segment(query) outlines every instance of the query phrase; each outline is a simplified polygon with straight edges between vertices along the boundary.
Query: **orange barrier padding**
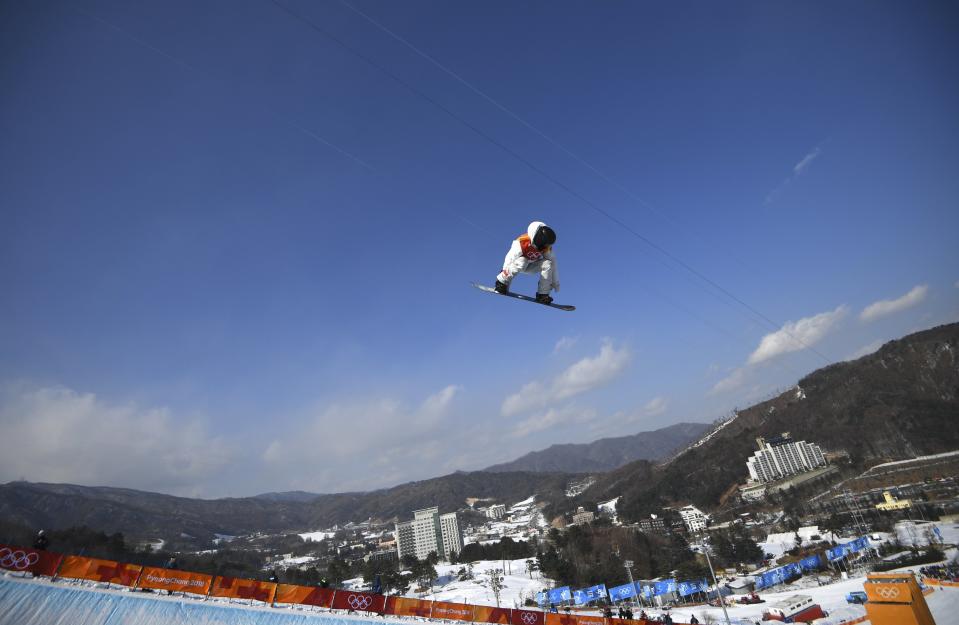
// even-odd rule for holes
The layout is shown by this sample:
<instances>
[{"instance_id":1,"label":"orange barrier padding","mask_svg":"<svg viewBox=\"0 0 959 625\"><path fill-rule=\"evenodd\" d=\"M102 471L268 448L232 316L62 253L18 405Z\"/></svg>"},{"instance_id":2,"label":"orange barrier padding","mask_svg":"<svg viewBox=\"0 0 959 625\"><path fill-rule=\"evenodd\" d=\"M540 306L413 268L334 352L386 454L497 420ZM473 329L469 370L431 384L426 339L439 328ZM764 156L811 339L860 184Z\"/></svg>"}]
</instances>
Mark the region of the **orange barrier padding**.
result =
<instances>
[{"instance_id":1,"label":"orange barrier padding","mask_svg":"<svg viewBox=\"0 0 959 625\"><path fill-rule=\"evenodd\" d=\"M285 604L299 604L310 605L327 608L331 607L334 591L330 589L284 584L278 584L275 593L274 602Z\"/></svg>"},{"instance_id":2,"label":"orange barrier padding","mask_svg":"<svg viewBox=\"0 0 959 625\"><path fill-rule=\"evenodd\" d=\"M215 597L222 597L254 600L266 603L272 603L277 586L276 582L263 582L255 580L222 576L217 576L213 582L211 595Z\"/></svg>"},{"instance_id":3,"label":"orange barrier padding","mask_svg":"<svg viewBox=\"0 0 959 625\"><path fill-rule=\"evenodd\" d=\"M389 614L400 616L405 616L425 618L430 617L431 602L413 598L390 596L388 599L385 610Z\"/></svg>"},{"instance_id":4,"label":"orange barrier padding","mask_svg":"<svg viewBox=\"0 0 959 625\"><path fill-rule=\"evenodd\" d=\"M473 605L467 604L444 602L433 602L431 616L432 619L440 619L466 621L473 621Z\"/></svg>"},{"instance_id":5,"label":"orange barrier padding","mask_svg":"<svg viewBox=\"0 0 959 625\"><path fill-rule=\"evenodd\" d=\"M606 625L606 619L600 616L584 615L579 615L575 617L577 625Z\"/></svg>"},{"instance_id":6,"label":"orange barrier padding","mask_svg":"<svg viewBox=\"0 0 959 625\"><path fill-rule=\"evenodd\" d=\"M55 573L63 558L62 554L21 547L0 544L0 568L17 572L29 572L35 575L42 575L52 577Z\"/></svg>"},{"instance_id":7,"label":"orange barrier padding","mask_svg":"<svg viewBox=\"0 0 959 625\"><path fill-rule=\"evenodd\" d=\"M540 611L516 609L510 610L510 621L511 625L545 625L545 613Z\"/></svg>"},{"instance_id":8,"label":"orange barrier padding","mask_svg":"<svg viewBox=\"0 0 959 625\"><path fill-rule=\"evenodd\" d=\"M577 625L575 616L561 614L552 612L545 614L545 625Z\"/></svg>"},{"instance_id":9,"label":"orange barrier padding","mask_svg":"<svg viewBox=\"0 0 959 625\"><path fill-rule=\"evenodd\" d=\"M83 579L129 586L133 586L142 570L141 566L100 559L77 556L65 556L58 574L62 578Z\"/></svg>"},{"instance_id":10,"label":"orange barrier padding","mask_svg":"<svg viewBox=\"0 0 959 625\"><path fill-rule=\"evenodd\" d=\"M338 590L334 595L332 608L366 612L383 613L386 599L385 596L376 594L351 591Z\"/></svg>"},{"instance_id":11,"label":"orange barrier padding","mask_svg":"<svg viewBox=\"0 0 959 625\"><path fill-rule=\"evenodd\" d=\"M477 605L472 607L474 607L473 622L491 623L505 625L510 625L510 609Z\"/></svg>"},{"instance_id":12,"label":"orange barrier padding","mask_svg":"<svg viewBox=\"0 0 959 625\"><path fill-rule=\"evenodd\" d=\"M209 575L156 567L144 567L138 583L138 588L158 589L204 595L208 594L212 583L212 576Z\"/></svg>"}]
</instances>

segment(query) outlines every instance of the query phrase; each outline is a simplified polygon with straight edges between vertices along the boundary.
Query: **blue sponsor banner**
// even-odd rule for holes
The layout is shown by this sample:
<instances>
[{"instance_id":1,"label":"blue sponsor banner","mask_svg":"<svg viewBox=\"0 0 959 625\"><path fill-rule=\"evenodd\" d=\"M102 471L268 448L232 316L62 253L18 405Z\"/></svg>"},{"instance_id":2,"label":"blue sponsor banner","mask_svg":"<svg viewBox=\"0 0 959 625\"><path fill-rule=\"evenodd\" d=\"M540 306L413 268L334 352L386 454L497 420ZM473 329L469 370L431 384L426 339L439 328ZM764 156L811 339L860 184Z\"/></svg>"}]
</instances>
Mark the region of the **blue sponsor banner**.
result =
<instances>
[{"instance_id":1,"label":"blue sponsor banner","mask_svg":"<svg viewBox=\"0 0 959 625\"><path fill-rule=\"evenodd\" d=\"M642 586L642 595L647 599L651 598L654 594L655 588L653 584L649 583L644 583Z\"/></svg>"},{"instance_id":2,"label":"blue sponsor banner","mask_svg":"<svg viewBox=\"0 0 959 625\"><path fill-rule=\"evenodd\" d=\"M594 601L606 599L606 589L605 584L601 584L590 587L573 591L572 595L574 604L579 605L584 605Z\"/></svg>"},{"instance_id":3,"label":"blue sponsor banner","mask_svg":"<svg viewBox=\"0 0 959 625\"><path fill-rule=\"evenodd\" d=\"M790 563L784 567L786 571L785 571L788 578L802 575L802 569L799 563Z\"/></svg>"},{"instance_id":4,"label":"blue sponsor banner","mask_svg":"<svg viewBox=\"0 0 959 625\"><path fill-rule=\"evenodd\" d=\"M657 596L670 593L676 591L677 587L675 578L666 580L656 581L653 585L653 592L654 596Z\"/></svg>"},{"instance_id":5,"label":"blue sponsor banner","mask_svg":"<svg viewBox=\"0 0 959 625\"><path fill-rule=\"evenodd\" d=\"M548 593L548 599L550 604L561 604L571 600L572 596L570 589L567 585L566 587L551 589Z\"/></svg>"},{"instance_id":6,"label":"blue sponsor banner","mask_svg":"<svg viewBox=\"0 0 959 625\"><path fill-rule=\"evenodd\" d=\"M802 570L806 571L819 569L821 564L820 559L818 555L814 555L805 558L799 562L799 564Z\"/></svg>"},{"instance_id":7,"label":"blue sponsor banner","mask_svg":"<svg viewBox=\"0 0 959 625\"><path fill-rule=\"evenodd\" d=\"M545 606L547 601L547 593L543 592L538 592L535 596L536 601L539 606Z\"/></svg>"},{"instance_id":8,"label":"blue sponsor banner","mask_svg":"<svg viewBox=\"0 0 959 625\"><path fill-rule=\"evenodd\" d=\"M827 550L827 558L832 562L840 559L846 556L847 554L852 552L852 549L848 543L847 544L843 544Z\"/></svg>"},{"instance_id":9,"label":"blue sponsor banner","mask_svg":"<svg viewBox=\"0 0 959 625\"><path fill-rule=\"evenodd\" d=\"M857 552L865 550L869 548L869 541L868 537L864 536L857 539L851 543L849 543L853 551Z\"/></svg>"},{"instance_id":10,"label":"blue sponsor banner","mask_svg":"<svg viewBox=\"0 0 959 625\"><path fill-rule=\"evenodd\" d=\"M700 592L704 592L707 586L705 580L699 581L685 581L677 583L677 590L680 596L685 597Z\"/></svg>"},{"instance_id":11,"label":"blue sponsor banner","mask_svg":"<svg viewBox=\"0 0 959 625\"><path fill-rule=\"evenodd\" d=\"M599 584L586 589L587 594L589 601L594 601L601 600L605 601L607 598L607 590L605 584Z\"/></svg>"},{"instance_id":12,"label":"blue sponsor banner","mask_svg":"<svg viewBox=\"0 0 959 625\"><path fill-rule=\"evenodd\" d=\"M637 595L637 584L624 584L626 585L617 586L609 589L609 595L612 601L619 601L631 598Z\"/></svg>"}]
</instances>

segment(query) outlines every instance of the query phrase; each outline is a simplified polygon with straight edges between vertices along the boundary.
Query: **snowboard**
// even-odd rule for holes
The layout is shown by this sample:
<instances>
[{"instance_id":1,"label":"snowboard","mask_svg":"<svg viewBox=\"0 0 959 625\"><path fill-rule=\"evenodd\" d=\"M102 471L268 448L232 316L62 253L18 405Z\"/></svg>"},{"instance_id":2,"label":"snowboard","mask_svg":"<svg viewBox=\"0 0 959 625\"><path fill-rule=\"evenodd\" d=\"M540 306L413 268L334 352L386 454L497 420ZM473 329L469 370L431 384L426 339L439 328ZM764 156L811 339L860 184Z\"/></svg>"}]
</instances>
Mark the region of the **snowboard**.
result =
<instances>
[{"instance_id":1,"label":"snowboard","mask_svg":"<svg viewBox=\"0 0 959 625\"><path fill-rule=\"evenodd\" d=\"M513 292L503 293L499 293L493 288L473 282L472 286L480 290L497 295L500 295L551 307L561 310L567 311L571 311L575 310L575 306L552 303L547 304L535 301L535 298Z\"/></svg>"}]
</instances>

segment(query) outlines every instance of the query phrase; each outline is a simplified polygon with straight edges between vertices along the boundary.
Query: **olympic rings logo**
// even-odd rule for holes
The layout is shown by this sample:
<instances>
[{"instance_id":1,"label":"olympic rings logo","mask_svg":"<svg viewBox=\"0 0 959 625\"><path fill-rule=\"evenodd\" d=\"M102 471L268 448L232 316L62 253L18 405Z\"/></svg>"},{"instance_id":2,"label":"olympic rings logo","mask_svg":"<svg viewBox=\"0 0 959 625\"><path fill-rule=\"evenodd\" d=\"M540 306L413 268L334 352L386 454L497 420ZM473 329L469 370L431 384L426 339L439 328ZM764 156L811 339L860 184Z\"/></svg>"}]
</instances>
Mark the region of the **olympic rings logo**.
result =
<instances>
[{"instance_id":1,"label":"olympic rings logo","mask_svg":"<svg viewBox=\"0 0 959 625\"><path fill-rule=\"evenodd\" d=\"M347 597L347 602L353 610L364 610L370 607L372 603L372 598L368 596L351 594Z\"/></svg>"},{"instance_id":2,"label":"olympic rings logo","mask_svg":"<svg viewBox=\"0 0 959 625\"><path fill-rule=\"evenodd\" d=\"M5 547L0 550L0 568L19 570L25 570L39 561L39 555L35 552L26 552L21 550L13 551L9 547Z\"/></svg>"},{"instance_id":3,"label":"olympic rings logo","mask_svg":"<svg viewBox=\"0 0 959 625\"><path fill-rule=\"evenodd\" d=\"M527 625L533 625L538 621L537 615L529 612L524 612L521 617L522 621Z\"/></svg>"},{"instance_id":4,"label":"olympic rings logo","mask_svg":"<svg viewBox=\"0 0 959 625\"><path fill-rule=\"evenodd\" d=\"M882 586L877 588L875 592L881 597L885 599L892 599L898 597L900 594L900 589L895 586Z\"/></svg>"}]
</instances>

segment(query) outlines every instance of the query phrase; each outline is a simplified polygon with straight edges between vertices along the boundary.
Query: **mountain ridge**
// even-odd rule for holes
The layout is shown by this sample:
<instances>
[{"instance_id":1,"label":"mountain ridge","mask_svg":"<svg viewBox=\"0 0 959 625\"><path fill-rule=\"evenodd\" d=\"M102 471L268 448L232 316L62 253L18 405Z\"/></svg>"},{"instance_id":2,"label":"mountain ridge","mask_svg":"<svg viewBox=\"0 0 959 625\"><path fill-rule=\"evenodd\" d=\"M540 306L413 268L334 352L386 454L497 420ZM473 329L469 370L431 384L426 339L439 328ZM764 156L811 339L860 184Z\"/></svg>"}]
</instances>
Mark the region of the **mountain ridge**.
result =
<instances>
[{"instance_id":1,"label":"mountain ridge","mask_svg":"<svg viewBox=\"0 0 959 625\"><path fill-rule=\"evenodd\" d=\"M571 443L555 444L545 449L530 452L513 461L492 465L482 470L489 472L520 471L543 472L602 472L609 471L636 460L662 460L673 452L695 441L710 428L710 424L682 422L658 429L625 436L604 438L588 443Z\"/></svg>"},{"instance_id":2,"label":"mountain ridge","mask_svg":"<svg viewBox=\"0 0 959 625\"><path fill-rule=\"evenodd\" d=\"M859 471L887 460L901 459L959 449L959 430L954 423L959 407L959 322L925 330L885 343L878 351L855 360L831 364L802 377L794 387L775 397L736 412L734 417L710 433L707 441L692 445L658 467L641 460L602 475L576 501L562 502L559 512L582 501L595 502L621 495L618 510L628 519L637 519L664 506L690 502L704 509L715 509L734 486L747 479L746 459L756 450L755 439L790 432L794 438L819 444L826 451L847 451L850 471Z\"/></svg>"}]
</instances>

